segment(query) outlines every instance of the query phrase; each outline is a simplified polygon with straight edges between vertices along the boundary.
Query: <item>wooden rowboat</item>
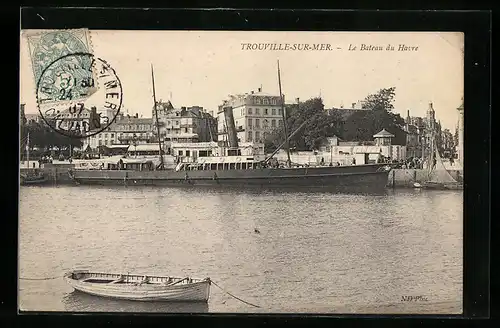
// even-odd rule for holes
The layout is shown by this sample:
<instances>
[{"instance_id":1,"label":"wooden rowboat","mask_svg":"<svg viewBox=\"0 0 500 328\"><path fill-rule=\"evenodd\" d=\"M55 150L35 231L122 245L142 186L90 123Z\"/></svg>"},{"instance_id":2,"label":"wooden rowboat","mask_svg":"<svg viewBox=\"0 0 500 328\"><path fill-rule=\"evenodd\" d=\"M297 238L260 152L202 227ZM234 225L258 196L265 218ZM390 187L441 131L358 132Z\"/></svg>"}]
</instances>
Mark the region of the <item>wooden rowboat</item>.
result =
<instances>
[{"instance_id":1,"label":"wooden rowboat","mask_svg":"<svg viewBox=\"0 0 500 328\"><path fill-rule=\"evenodd\" d=\"M129 274L107 273L92 272L85 270L67 272L64 276L65 281L76 290L89 294L97 296L128 300L145 301L164 301L187 302L208 302L211 282L210 278L200 279L192 278L188 277L182 278L162 276L153 276Z\"/></svg>"}]
</instances>

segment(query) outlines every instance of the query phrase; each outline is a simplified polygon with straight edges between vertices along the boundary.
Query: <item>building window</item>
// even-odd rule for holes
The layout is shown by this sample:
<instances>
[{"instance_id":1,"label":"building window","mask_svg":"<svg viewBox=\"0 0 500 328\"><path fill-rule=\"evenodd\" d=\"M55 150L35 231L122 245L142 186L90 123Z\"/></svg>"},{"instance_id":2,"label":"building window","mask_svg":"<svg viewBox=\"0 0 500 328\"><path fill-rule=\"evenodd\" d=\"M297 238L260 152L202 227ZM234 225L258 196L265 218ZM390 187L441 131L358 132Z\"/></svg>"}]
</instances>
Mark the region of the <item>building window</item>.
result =
<instances>
[{"instance_id":1,"label":"building window","mask_svg":"<svg viewBox=\"0 0 500 328\"><path fill-rule=\"evenodd\" d=\"M271 121L271 127L274 128L276 127L276 121L277 120L273 119Z\"/></svg>"},{"instance_id":2,"label":"building window","mask_svg":"<svg viewBox=\"0 0 500 328\"><path fill-rule=\"evenodd\" d=\"M252 108L248 108L248 115L252 115Z\"/></svg>"},{"instance_id":3,"label":"building window","mask_svg":"<svg viewBox=\"0 0 500 328\"><path fill-rule=\"evenodd\" d=\"M255 113L256 115L260 115L260 108L256 108L255 111Z\"/></svg>"},{"instance_id":4,"label":"building window","mask_svg":"<svg viewBox=\"0 0 500 328\"><path fill-rule=\"evenodd\" d=\"M276 109L274 108L272 108L272 115L276 115Z\"/></svg>"},{"instance_id":5,"label":"building window","mask_svg":"<svg viewBox=\"0 0 500 328\"><path fill-rule=\"evenodd\" d=\"M256 128L260 128L260 119L255 119L255 126Z\"/></svg>"},{"instance_id":6,"label":"building window","mask_svg":"<svg viewBox=\"0 0 500 328\"><path fill-rule=\"evenodd\" d=\"M278 126L281 127L283 126L283 122L280 118L280 120L278 120Z\"/></svg>"},{"instance_id":7,"label":"building window","mask_svg":"<svg viewBox=\"0 0 500 328\"><path fill-rule=\"evenodd\" d=\"M178 153L179 156L183 156L183 151L181 150L179 150Z\"/></svg>"},{"instance_id":8,"label":"building window","mask_svg":"<svg viewBox=\"0 0 500 328\"><path fill-rule=\"evenodd\" d=\"M282 110L280 107L278 110L278 115L282 115Z\"/></svg>"},{"instance_id":9,"label":"building window","mask_svg":"<svg viewBox=\"0 0 500 328\"><path fill-rule=\"evenodd\" d=\"M266 119L264 119L263 123L263 127L266 128L268 127L268 120Z\"/></svg>"},{"instance_id":10,"label":"building window","mask_svg":"<svg viewBox=\"0 0 500 328\"><path fill-rule=\"evenodd\" d=\"M188 150L186 150L186 156L190 156L190 151Z\"/></svg>"},{"instance_id":11,"label":"building window","mask_svg":"<svg viewBox=\"0 0 500 328\"><path fill-rule=\"evenodd\" d=\"M247 141L250 142L252 141L252 133L250 130L248 133Z\"/></svg>"},{"instance_id":12,"label":"building window","mask_svg":"<svg viewBox=\"0 0 500 328\"><path fill-rule=\"evenodd\" d=\"M252 123L253 119L251 118L248 119L248 124L247 124L249 129L253 128L252 127Z\"/></svg>"},{"instance_id":13,"label":"building window","mask_svg":"<svg viewBox=\"0 0 500 328\"><path fill-rule=\"evenodd\" d=\"M255 141L259 142L260 140L260 132L256 131L255 134Z\"/></svg>"}]
</instances>

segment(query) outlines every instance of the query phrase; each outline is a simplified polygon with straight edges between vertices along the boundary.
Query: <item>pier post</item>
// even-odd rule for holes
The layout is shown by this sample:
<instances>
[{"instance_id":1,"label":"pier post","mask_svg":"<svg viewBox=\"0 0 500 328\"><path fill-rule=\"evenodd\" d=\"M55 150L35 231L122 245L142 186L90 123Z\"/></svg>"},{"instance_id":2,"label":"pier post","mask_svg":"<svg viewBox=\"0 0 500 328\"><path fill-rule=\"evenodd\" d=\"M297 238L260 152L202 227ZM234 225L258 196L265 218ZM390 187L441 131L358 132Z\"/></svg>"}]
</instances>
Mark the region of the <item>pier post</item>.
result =
<instances>
[{"instance_id":1,"label":"pier post","mask_svg":"<svg viewBox=\"0 0 500 328\"><path fill-rule=\"evenodd\" d=\"M57 184L57 167L55 167L54 170L54 184L58 185Z\"/></svg>"},{"instance_id":2,"label":"pier post","mask_svg":"<svg viewBox=\"0 0 500 328\"><path fill-rule=\"evenodd\" d=\"M417 175L417 174L416 170L413 170L413 181L414 183L418 181L416 181Z\"/></svg>"},{"instance_id":3,"label":"pier post","mask_svg":"<svg viewBox=\"0 0 500 328\"><path fill-rule=\"evenodd\" d=\"M392 187L394 190L395 186L395 171L393 168L392 173Z\"/></svg>"}]
</instances>

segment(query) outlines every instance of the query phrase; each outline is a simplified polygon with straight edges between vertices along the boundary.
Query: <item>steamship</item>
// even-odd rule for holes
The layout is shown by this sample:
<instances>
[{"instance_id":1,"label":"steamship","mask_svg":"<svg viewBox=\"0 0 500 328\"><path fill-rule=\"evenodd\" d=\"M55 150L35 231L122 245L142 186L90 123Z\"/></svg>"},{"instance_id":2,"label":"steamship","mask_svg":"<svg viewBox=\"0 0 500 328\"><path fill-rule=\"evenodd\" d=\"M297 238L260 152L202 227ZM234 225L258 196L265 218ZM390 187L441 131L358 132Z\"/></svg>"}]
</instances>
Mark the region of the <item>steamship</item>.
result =
<instances>
[{"instance_id":1,"label":"steamship","mask_svg":"<svg viewBox=\"0 0 500 328\"><path fill-rule=\"evenodd\" d=\"M89 168L76 168L68 170L69 176L76 184L117 185L183 186L235 186L244 188L254 186L267 188L282 187L296 187L338 189L348 188L377 189L385 189L388 179L388 175L391 167L384 163L368 163L368 153L356 160L356 165L328 166L301 166L292 164L289 156L286 165L280 165L274 157L285 145L289 155L289 140L305 126L306 121L290 135L286 139L270 156L250 155L243 154L238 144L237 132L231 106L223 106L227 128L229 147L221 147L217 156L199 157L187 162L183 161L176 164L174 168L165 168L162 150L161 140L159 144L160 165L155 165L154 161L142 159L123 158L111 160L104 160L97 169ZM280 82L280 89L283 119L285 123L285 112ZM156 103L154 87L154 75L152 69L153 97L156 109ZM156 120L158 123L158 116L156 111ZM278 65L278 80L280 78Z\"/></svg>"}]
</instances>

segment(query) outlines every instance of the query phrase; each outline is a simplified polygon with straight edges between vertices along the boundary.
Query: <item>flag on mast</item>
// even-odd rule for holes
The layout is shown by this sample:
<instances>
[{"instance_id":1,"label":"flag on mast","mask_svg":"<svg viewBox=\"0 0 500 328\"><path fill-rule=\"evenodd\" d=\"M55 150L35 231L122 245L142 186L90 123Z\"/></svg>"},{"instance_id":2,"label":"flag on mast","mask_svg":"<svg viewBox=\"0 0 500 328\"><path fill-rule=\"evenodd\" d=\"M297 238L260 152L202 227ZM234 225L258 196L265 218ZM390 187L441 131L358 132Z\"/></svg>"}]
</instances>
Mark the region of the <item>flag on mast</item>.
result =
<instances>
[{"instance_id":1,"label":"flag on mast","mask_svg":"<svg viewBox=\"0 0 500 328\"><path fill-rule=\"evenodd\" d=\"M28 131L26 142L26 146L25 147L28 152L29 149L30 135Z\"/></svg>"}]
</instances>

